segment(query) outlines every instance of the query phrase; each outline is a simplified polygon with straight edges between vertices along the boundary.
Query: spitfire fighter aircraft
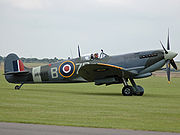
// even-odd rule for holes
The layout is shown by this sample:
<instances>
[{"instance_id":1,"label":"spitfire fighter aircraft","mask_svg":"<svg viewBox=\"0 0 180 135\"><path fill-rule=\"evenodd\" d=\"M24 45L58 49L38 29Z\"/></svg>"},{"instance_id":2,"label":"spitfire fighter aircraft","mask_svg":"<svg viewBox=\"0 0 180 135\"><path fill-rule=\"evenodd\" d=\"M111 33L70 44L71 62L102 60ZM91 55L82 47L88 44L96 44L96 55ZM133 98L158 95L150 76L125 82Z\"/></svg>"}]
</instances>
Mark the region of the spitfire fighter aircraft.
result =
<instances>
[{"instance_id":1,"label":"spitfire fighter aircraft","mask_svg":"<svg viewBox=\"0 0 180 135\"><path fill-rule=\"evenodd\" d=\"M20 89L23 84L38 83L67 83L90 82L95 82L95 85L101 85L105 84L108 85L115 84L119 84L123 83L124 86L121 93L125 96L130 96L134 95L141 96L144 94L144 89L140 86L135 83L134 79L144 78L152 75L152 72L161 69L166 63L166 68L168 80L170 83L170 63L177 71L177 67L173 59L173 58L177 56L177 53L169 51L170 49L169 38L169 34L168 32L167 49L165 49L164 45L160 42L162 46L163 50L141 51L143 52L131 53L122 55L110 56L105 54L102 49L100 55L97 53L89 55L83 56L80 55L80 50L78 45L78 52L79 56L78 58L63 60L56 63L43 66L40 66L32 68L25 67L23 63L16 54L10 53L5 59L4 73L6 80L10 83L22 84L21 85L15 85L15 89ZM128 85L128 79L132 85L132 86Z\"/></svg>"}]
</instances>

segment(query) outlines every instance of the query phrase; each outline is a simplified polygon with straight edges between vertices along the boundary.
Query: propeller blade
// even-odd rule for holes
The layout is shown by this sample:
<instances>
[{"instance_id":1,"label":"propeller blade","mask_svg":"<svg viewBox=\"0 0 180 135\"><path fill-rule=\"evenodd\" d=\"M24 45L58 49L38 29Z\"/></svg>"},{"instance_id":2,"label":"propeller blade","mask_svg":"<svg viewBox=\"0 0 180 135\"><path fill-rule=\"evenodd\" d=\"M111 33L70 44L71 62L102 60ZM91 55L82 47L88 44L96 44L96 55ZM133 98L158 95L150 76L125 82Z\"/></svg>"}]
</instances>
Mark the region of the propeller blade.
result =
<instances>
[{"instance_id":1,"label":"propeller blade","mask_svg":"<svg viewBox=\"0 0 180 135\"><path fill-rule=\"evenodd\" d=\"M78 44L78 56L81 57L80 53L80 49Z\"/></svg>"},{"instance_id":2,"label":"propeller blade","mask_svg":"<svg viewBox=\"0 0 180 135\"><path fill-rule=\"evenodd\" d=\"M168 28L168 32L167 45L167 50L170 50L170 46L169 37L169 30Z\"/></svg>"},{"instance_id":3,"label":"propeller blade","mask_svg":"<svg viewBox=\"0 0 180 135\"><path fill-rule=\"evenodd\" d=\"M168 52L165 48L161 41L159 42L161 43L163 50L164 50L167 55L168 53Z\"/></svg>"},{"instance_id":4,"label":"propeller blade","mask_svg":"<svg viewBox=\"0 0 180 135\"><path fill-rule=\"evenodd\" d=\"M169 59L166 63L166 67L167 73L168 83L170 83L170 61Z\"/></svg>"},{"instance_id":5,"label":"propeller blade","mask_svg":"<svg viewBox=\"0 0 180 135\"><path fill-rule=\"evenodd\" d=\"M170 64L174 67L173 68L177 70L177 66L174 60L172 60L174 59L170 60Z\"/></svg>"}]
</instances>

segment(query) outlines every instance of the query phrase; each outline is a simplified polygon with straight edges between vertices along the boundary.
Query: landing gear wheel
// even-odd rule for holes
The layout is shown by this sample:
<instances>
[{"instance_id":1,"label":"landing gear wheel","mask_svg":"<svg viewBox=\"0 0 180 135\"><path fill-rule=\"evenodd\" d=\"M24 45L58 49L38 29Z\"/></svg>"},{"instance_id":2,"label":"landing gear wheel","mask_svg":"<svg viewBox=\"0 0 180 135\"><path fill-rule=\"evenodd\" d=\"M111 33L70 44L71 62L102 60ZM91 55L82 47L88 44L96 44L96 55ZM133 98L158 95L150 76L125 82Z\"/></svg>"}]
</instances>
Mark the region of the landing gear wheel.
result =
<instances>
[{"instance_id":1,"label":"landing gear wheel","mask_svg":"<svg viewBox=\"0 0 180 135\"><path fill-rule=\"evenodd\" d=\"M125 86L124 88L123 86L122 92L123 96L132 96L133 94L133 87L131 86Z\"/></svg>"},{"instance_id":2,"label":"landing gear wheel","mask_svg":"<svg viewBox=\"0 0 180 135\"><path fill-rule=\"evenodd\" d=\"M19 90L20 88L17 84L15 87L15 90Z\"/></svg>"},{"instance_id":3,"label":"landing gear wheel","mask_svg":"<svg viewBox=\"0 0 180 135\"><path fill-rule=\"evenodd\" d=\"M15 86L15 90L19 90L23 85L25 83L20 83L22 84L18 86L18 85Z\"/></svg>"},{"instance_id":4,"label":"landing gear wheel","mask_svg":"<svg viewBox=\"0 0 180 135\"><path fill-rule=\"evenodd\" d=\"M144 91L143 87L142 87L138 85L136 86L137 90L136 93L133 95L139 96L143 96L144 92Z\"/></svg>"}]
</instances>

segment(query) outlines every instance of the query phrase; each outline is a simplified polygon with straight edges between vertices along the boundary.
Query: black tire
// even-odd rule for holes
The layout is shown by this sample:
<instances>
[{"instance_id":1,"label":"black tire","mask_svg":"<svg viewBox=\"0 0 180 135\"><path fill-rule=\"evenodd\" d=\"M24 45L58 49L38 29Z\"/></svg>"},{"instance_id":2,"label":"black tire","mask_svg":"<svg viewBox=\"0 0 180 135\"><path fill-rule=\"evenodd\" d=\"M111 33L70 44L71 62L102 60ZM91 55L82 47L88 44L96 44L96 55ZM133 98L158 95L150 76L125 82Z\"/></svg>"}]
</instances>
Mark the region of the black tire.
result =
<instances>
[{"instance_id":1,"label":"black tire","mask_svg":"<svg viewBox=\"0 0 180 135\"><path fill-rule=\"evenodd\" d=\"M123 96L132 96L133 94L133 90L132 86L125 86L124 88L123 86L122 92Z\"/></svg>"},{"instance_id":2,"label":"black tire","mask_svg":"<svg viewBox=\"0 0 180 135\"><path fill-rule=\"evenodd\" d=\"M135 95L138 96L143 96L144 92L144 91L143 87L142 87L138 85L137 86L137 90L138 88L140 92L136 92Z\"/></svg>"},{"instance_id":3,"label":"black tire","mask_svg":"<svg viewBox=\"0 0 180 135\"><path fill-rule=\"evenodd\" d=\"M137 96L143 96L144 92L140 92L138 93L134 94Z\"/></svg>"}]
</instances>

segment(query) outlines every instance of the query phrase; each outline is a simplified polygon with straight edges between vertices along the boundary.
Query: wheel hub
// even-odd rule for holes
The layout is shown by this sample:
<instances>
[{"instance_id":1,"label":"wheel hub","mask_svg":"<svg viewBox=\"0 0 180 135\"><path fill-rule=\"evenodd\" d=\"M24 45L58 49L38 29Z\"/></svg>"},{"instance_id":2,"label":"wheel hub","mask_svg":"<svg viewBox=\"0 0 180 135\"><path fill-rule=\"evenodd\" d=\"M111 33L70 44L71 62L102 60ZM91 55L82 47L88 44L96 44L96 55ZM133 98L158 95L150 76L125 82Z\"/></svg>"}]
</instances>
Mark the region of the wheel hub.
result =
<instances>
[{"instance_id":1,"label":"wheel hub","mask_svg":"<svg viewBox=\"0 0 180 135\"><path fill-rule=\"evenodd\" d=\"M126 88L124 91L124 93L128 95L128 93L129 95L131 91L130 88Z\"/></svg>"}]
</instances>

